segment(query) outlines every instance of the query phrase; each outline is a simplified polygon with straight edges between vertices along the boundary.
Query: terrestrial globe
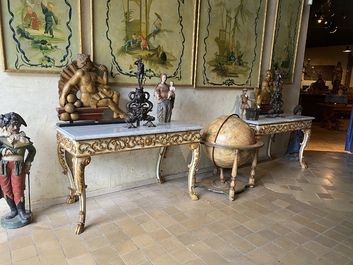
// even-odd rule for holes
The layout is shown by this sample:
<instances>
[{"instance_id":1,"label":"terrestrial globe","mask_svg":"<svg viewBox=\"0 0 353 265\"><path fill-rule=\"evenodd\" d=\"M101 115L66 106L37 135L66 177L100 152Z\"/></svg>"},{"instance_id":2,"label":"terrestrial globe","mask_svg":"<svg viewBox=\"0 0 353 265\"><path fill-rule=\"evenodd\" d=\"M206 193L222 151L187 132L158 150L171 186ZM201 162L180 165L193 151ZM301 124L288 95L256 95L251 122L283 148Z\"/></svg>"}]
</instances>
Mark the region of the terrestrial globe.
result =
<instances>
[{"instance_id":1,"label":"terrestrial globe","mask_svg":"<svg viewBox=\"0 0 353 265\"><path fill-rule=\"evenodd\" d=\"M226 116L221 116L212 121L204 130L202 134L202 146L206 155L214 164L217 168L232 168L235 157L235 150L238 149L239 153L237 160L237 166L244 164L252 158L255 151L254 149L249 149L248 147L256 144L256 141L254 132L247 123L242 120L237 114Z\"/></svg>"}]
</instances>

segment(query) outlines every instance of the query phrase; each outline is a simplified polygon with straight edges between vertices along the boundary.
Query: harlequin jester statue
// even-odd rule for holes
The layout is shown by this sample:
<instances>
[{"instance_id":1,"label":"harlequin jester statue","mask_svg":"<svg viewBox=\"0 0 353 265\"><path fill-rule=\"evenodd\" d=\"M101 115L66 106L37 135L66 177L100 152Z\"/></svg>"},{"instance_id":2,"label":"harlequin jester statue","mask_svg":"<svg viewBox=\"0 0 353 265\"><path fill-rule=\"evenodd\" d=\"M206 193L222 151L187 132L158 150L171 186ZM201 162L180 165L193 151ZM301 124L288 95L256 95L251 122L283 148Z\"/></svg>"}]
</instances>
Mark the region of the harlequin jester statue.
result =
<instances>
[{"instance_id":1,"label":"harlequin jester statue","mask_svg":"<svg viewBox=\"0 0 353 265\"><path fill-rule=\"evenodd\" d=\"M26 212L25 207L24 191L25 187L25 174L29 174L30 168L36 154L36 150L33 144L23 131L20 130L21 125L27 126L27 124L19 114L12 112L0 115L0 194L0 198L4 197L10 208L11 212L2 219L1 222L3 226L3 219L10 221L18 215L18 216L23 224L28 224L31 220L30 213Z\"/></svg>"}]
</instances>

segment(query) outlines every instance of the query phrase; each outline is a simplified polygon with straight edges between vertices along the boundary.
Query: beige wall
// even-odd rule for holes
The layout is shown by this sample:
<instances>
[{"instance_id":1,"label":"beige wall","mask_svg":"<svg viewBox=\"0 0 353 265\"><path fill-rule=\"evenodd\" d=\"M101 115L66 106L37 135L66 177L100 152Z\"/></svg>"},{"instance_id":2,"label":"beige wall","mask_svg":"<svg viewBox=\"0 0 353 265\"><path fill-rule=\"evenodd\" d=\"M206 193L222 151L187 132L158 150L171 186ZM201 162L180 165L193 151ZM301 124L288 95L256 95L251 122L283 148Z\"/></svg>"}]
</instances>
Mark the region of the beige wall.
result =
<instances>
[{"instance_id":1,"label":"beige wall","mask_svg":"<svg viewBox=\"0 0 353 265\"><path fill-rule=\"evenodd\" d=\"M55 109L58 105L58 94L57 83L60 76L56 75L31 74L0 72L0 86L1 90L0 105L0 113L17 112L23 116L28 125L24 130L34 143L37 153L31 172L31 197L33 201L53 203L58 202L65 202L64 198L68 193L69 182L62 172L57 156L56 133L53 127L58 121ZM88 196L132 186L137 182L141 184L155 182L155 166L158 154L158 150L153 149L148 151L139 151L93 157L91 163L86 168L86 182L88 186ZM241 93L241 89L228 88L206 89L187 87L177 87L177 95L172 119L196 123L204 126L217 117L234 113L239 114L239 97ZM303 21L293 84L285 84L283 90L284 108L285 112L291 112L298 102L305 43L309 6L305 3ZM170 148L167 153L167 157L162 166L162 175L168 175L182 173L186 180L187 164L189 163L190 155L187 146ZM269 1L267 26L262 64L262 79L270 61L270 54L273 32L274 15L276 8L276 1ZM84 25L83 52L90 53L89 12L88 1L82 1L86 6L82 7ZM283 155L288 141L288 134L277 135L273 150L275 155ZM112 87L121 93L121 106L125 106L128 99L128 93L134 88L120 87ZM212 164L202 155L200 170L209 168ZM146 91L152 93L154 87L145 87ZM98 62L107 65L110 62ZM156 115L154 110L151 115ZM260 155L264 154L263 148ZM154 98L151 97L154 104Z\"/></svg>"}]
</instances>

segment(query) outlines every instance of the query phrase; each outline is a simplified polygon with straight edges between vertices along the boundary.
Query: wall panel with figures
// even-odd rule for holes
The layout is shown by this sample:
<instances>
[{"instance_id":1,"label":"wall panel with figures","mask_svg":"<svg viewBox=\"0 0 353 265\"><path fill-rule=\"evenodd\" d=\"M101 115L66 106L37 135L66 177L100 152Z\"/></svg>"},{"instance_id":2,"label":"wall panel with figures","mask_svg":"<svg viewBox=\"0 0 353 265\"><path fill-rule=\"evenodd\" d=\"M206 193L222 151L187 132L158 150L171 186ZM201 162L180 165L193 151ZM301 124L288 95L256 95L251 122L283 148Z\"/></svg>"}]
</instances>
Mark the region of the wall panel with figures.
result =
<instances>
[{"instance_id":1,"label":"wall panel with figures","mask_svg":"<svg viewBox=\"0 0 353 265\"><path fill-rule=\"evenodd\" d=\"M192 85L193 81L194 47L196 15L196 1L174 0L154 0L142 1L120 0L106 0L102 1L91 1L92 29L92 58L96 61L108 65L110 69L110 81L114 83L136 85L135 67L134 63L141 57L145 65L145 84L155 84L160 78L160 73L167 73L168 79L176 81L180 85Z\"/></svg>"},{"instance_id":2,"label":"wall panel with figures","mask_svg":"<svg viewBox=\"0 0 353 265\"><path fill-rule=\"evenodd\" d=\"M231 0L199 0L195 1L175 0L148 0L144 1L122 0L110 0L96 1L90 0L90 17L91 43L89 52L93 61L107 65L110 73L110 82L125 85L135 85L136 81L135 62L141 57L145 65L146 85L156 84L162 73L166 73L169 79L183 86L206 87L257 87L260 82L262 63L263 47L267 17L268 0L251 1ZM82 53L81 20L81 1L65 0L51 1L25 0L18 1L0 0L1 10L1 27L3 63L3 70L17 72L32 72L58 73L75 59L77 54ZM277 0L275 27L272 38L271 58L269 68L283 70L283 81L292 83L296 56L296 52L304 0L295 1L287 0Z\"/></svg>"},{"instance_id":3,"label":"wall panel with figures","mask_svg":"<svg viewBox=\"0 0 353 265\"><path fill-rule=\"evenodd\" d=\"M54 2L33 0L12 1L8 0L0 0L0 14L1 18L0 23L1 39L3 70L17 72L33 72L56 73L69 64L75 58L77 54L82 52L81 35L80 0L58 0Z\"/></svg>"},{"instance_id":4,"label":"wall panel with figures","mask_svg":"<svg viewBox=\"0 0 353 265\"><path fill-rule=\"evenodd\" d=\"M267 0L252 1L230 0L199 0L200 5L199 12L197 50L196 80L195 85L198 87L255 87L259 84L260 75L267 7Z\"/></svg>"},{"instance_id":5,"label":"wall panel with figures","mask_svg":"<svg viewBox=\"0 0 353 265\"><path fill-rule=\"evenodd\" d=\"M274 70L282 70L282 80L286 83L292 83L294 72L297 53L299 36L300 32L304 0L278 0L277 4L276 21L275 29L274 33L270 69Z\"/></svg>"}]
</instances>

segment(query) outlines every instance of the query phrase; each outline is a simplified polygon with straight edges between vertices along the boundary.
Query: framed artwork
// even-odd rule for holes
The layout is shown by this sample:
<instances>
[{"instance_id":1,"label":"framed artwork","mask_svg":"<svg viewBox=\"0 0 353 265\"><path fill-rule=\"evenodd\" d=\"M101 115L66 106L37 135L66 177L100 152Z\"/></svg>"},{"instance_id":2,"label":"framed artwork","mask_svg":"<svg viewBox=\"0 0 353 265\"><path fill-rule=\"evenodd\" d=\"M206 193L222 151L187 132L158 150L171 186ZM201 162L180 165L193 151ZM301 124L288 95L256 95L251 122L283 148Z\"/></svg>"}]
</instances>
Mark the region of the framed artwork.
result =
<instances>
[{"instance_id":1,"label":"framed artwork","mask_svg":"<svg viewBox=\"0 0 353 265\"><path fill-rule=\"evenodd\" d=\"M196 12L196 1L174 0L107 0L95 1L91 0L92 20L92 49L91 53L93 61L108 66L110 73L110 82L131 85L137 85L136 73L137 69L135 63L140 57L144 63L145 75L144 85L149 85L159 83L162 72L166 74L168 79L179 85L193 85L195 24Z\"/></svg>"},{"instance_id":2,"label":"framed artwork","mask_svg":"<svg viewBox=\"0 0 353 265\"><path fill-rule=\"evenodd\" d=\"M57 73L75 59L78 53L82 52L80 16L80 0L57 0L49 1L27 0L0 0L1 30L1 39L4 71L25 72L34 72Z\"/></svg>"},{"instance_id":3,"label":"framed artwork","mask_svg":"<svg viewBox=\"0 0 353 265\"><path fill-rule=\"evenodd\" d=\"M326 81L330 81L330 82L334 81L333 75L335 67L334 65L310 65L310 67L305 68L304 75L304 80L317 80L319 76L320 75L321 75L323 80Z\"/></svg>"},{"instance_id":4,"label":"framed artwork","mask_svg":"<svg viewBox=\"0 0 353 265\"><path fill-rule=\"evenodd\" d=\"M195 86L200 87L255 87L259 85L265 25L267 6L267 0L248 1L238 0L199 0L200 7L199 10L198 23L197 54Z\"/></svg>"},{"instance_id":5,"label":"framed artwork","mask_svg":"<svg viewBox=\"0 0 353 265\"><path fill-rule=\"evenodd\" d=\"M273 71L278 70L282 70L282 81L285 83L293 83L293 78L297 53L298 42L300 30L304 0L278 0L273 41L271 56L270 67Z\"/></svg>"}]
</instances>

